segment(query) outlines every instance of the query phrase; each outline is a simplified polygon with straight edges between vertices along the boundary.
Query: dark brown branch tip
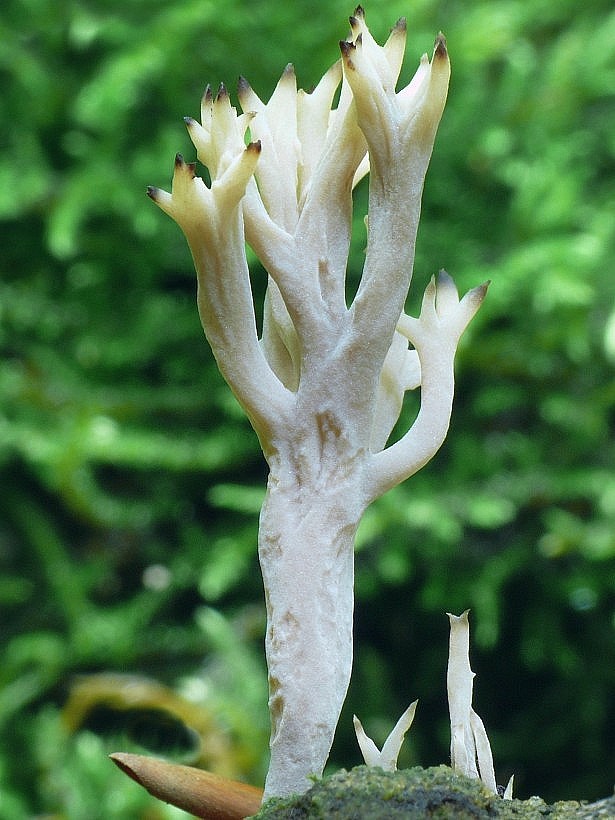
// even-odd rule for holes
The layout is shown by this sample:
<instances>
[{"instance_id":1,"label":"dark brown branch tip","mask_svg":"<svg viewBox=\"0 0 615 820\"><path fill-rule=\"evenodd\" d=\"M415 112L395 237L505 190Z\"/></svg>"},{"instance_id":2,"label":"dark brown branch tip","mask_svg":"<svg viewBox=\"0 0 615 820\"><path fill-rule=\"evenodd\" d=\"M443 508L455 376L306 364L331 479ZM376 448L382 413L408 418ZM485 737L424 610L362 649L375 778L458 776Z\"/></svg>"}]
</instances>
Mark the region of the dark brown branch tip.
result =
<instances>
[{"instance_id":1,"label":"dark brown branch tip","mask_svg":"<svg viewBox=\"0 0 615 820\"><path fill-rule=\"evenodd\" d=\"M434 58L447 58L447 52L446 39L443 33L439 31L435 41Z\"/></svg>"},{"instance_id":2,"label":"dark brown branch tip","mask_svg":"<svg viewBox=\"0 0 615 820\"><path fill-rule=\"evenodd\" d=\"M487 280L479 286L479 290L481 297L482 298L483 298L491 284L491 280Z\"/></svg>"},{"instance_id":3,"label":"dark brown branch tip","mask_svg":"<svg viewBox=\"0 0 615 820\"><path fill-rule=\"evenodd\" d=\"M253 153L260 154L262 149L261 140L257 140L249 143L246 147L246 151Z\"/></svg>"},{"instance_id":4,"label":"dark brown branch tip","mask_svg":"<svg viewBox=\"0 0 615 820\"><path fill-rule=\"evenodd\" d=\"M202 99L205 103L210 104L212 101L213 97L211 87L208 83L204 91Z\"/></svg>"},{"instance_id":5,"label":"dark brown branch tip","mask_svg":"<svg viewBox=\"0 0 615 820\"><path fill-rule=\"evenodd\" d=\"M400 17L394 26L391 31L403 32L407 30L407 21L405 17Z\"/></svg>"},{"instance_id":6,"label":"dark brown branch tip","mask_svg":"<svg viewBox=\"0 0 615 820\"><path fill-rule=\"evenodd\" d=\"M238 81L237 90L238 88L238 95L241 96L248 93L252 89L249 83L244 77L240 75Z\"/></svg>"},{"instance_id":7,"label":"dark brown branch tip","mask_svg":"<svg viewBox=\"0 0 615 820\"><path fill-rule=\"evenodd\" d=\"M188 172L192 179L195 175L196 163L186 163L182 154L177 152L175 159L175 167L176 171Z\"/></svg>"},{"instance_id":8,"label":"dark brown branch tip","mask_svg":"<svg viewBox=\"0 0 615 820\"><path fill-rule=\"evenodd\" d=\"M229 95L224 83L220 83L220 85L216 97L216 102L225 101L228 99Z\"/></svg>"},{"instance_id":9,"label":"dark brown branch tip","mask_svg":"<svg viewBox=\"0 0 615 820\"><path fill-rule=\"evenodd\" d=\"M158 194L159 190L157 187L153 186L147 186L146 191L147 196L155 202L157 201Z\"/></svg>"},{"instance_id":10,"label":"dark brown branch tip","mask_svg":"<svg viewBox=\"0 0 615 820\"><path fill-rule=\"evenodd\" d=\"M195 119L189 116L185 116L187 117L184 117L184 122L189 129L198 124Z\"/></svg>"},{"instance_id":11,"label":"dark brown branch tip","mask_svg":"<svg viewBox=\"0 0 615 820\"><path fill-rule=\"evenodd\" d=\"M340 41L340 47L342 54L342 58L346 65L347 69L355 70L355 66L352 60L352 52L356 50L356 47L354 43L346 41Z\"/></svg>"},{"instance_id":12,"label":"dark brown branch tip","mask_svg":"<svg viewBox=\"0 0 615 820\"><path fill-rule=\"evenodd\" d=\"M359 4L355 9L353 15L355 18L359 18L364 19L365 17L365 13L363 7Z\"/></svg>"},{"instance_id":13,"label":"dark brown branch tip","mask_svg":"<svg viewBox=\"0 0 615 820\"><path fill-rule=\"evenodd\" d=\"M481 305L488 291L488 289L491 283L491 280L487 280L487 281L476 287L470 290L464 297L464 299L468 299L471 302L479 306Z\"/></svg>"}]
</instances>

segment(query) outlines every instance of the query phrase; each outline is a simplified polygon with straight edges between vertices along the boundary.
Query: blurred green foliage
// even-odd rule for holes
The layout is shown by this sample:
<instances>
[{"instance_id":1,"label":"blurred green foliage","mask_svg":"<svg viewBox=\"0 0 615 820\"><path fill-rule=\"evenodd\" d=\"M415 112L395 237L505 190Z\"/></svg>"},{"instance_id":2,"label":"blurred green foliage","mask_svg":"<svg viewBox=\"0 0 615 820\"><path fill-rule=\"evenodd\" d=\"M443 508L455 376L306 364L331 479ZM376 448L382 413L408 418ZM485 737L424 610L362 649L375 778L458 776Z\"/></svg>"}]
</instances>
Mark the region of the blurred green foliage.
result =
<instances>
[{"instance_id":1,"label":"blurred green foliage","mask_svg":"<svg viewBox=\"0 0 615 820\"><path fill-rule=\"evenodd\" d=\"M227 0L223 13L213 0L4 1L0 18L0 512L0 820L43 815L65 818L168 818L185 816L149 798L104 759L113 750L165 752L194 763L194 748L159 731L169 725L166 701L144 704L144 731L133 733L125 712L68 726L64 710L73 682L95 673L148 677L198 709L204 749L225 749L224 770L257 783L263 780L267 746L266 675L261 649L265 617L256 554L257 516L266 473L254 435L216 371L197 319L191 259L179 230L143 196L146 184L169 186L174 152L194 155L180 118L197 113L204 84L234 83L241 72L266 99L287 61L295 62L300 84L310 88L334 59L351 7L334 0L316 14L312 3ZM459 2L370 0L366 19L381 42L398 15L410 18L405 81L439 29L446 31L453 62L451 91L427 182L410 308L415 311L427 279L441 266L453 273L461 291L490 278L489 297L465 338L458 359L458 390L451 435L431 465L369 509L357 540L356 671L332 756L332 767L360 762L349 719L357 711L370 734L381 741L410 699L421 698L403 764L435 764L448 760L445 673L448 611L472 607L476 707L490 731L500 783L514 770L519 796L598 798L610 793L615 775L615 283L615 13L609 0L560 0ZM351 278L360 274L361 239L351 255ZM358 192L357 225L361 222L365 190Z\"/></svg>"}]
</instances>

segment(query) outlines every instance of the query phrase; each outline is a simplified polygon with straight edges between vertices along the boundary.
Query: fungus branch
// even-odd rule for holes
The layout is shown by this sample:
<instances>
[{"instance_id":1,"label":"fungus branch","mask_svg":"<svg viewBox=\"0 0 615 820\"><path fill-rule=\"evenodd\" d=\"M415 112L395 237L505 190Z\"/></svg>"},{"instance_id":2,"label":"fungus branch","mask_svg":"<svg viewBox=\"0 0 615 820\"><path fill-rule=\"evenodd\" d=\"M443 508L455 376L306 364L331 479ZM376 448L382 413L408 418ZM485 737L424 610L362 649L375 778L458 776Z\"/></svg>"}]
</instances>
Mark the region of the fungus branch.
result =
<instances>
[{"instance_id":1,"label":"fungus branch","mask_svg":"<svg viewBox=\"0 0 615 820\"><path fill-rule=\"evenodd\" d=\"M447 684L451 732L451 765L454 770L471 778L480 779L489 790L495 794L499 793L496 783L492 753L489 740L482 720L472 707L473 683L475 673L471 670L469 658L470 633L469 628L469 609L458 616L448 614L450 625L449 656L447 674ZM513 775L502 795L506 799L512 799Z\"/></svg>"}]
</instances>

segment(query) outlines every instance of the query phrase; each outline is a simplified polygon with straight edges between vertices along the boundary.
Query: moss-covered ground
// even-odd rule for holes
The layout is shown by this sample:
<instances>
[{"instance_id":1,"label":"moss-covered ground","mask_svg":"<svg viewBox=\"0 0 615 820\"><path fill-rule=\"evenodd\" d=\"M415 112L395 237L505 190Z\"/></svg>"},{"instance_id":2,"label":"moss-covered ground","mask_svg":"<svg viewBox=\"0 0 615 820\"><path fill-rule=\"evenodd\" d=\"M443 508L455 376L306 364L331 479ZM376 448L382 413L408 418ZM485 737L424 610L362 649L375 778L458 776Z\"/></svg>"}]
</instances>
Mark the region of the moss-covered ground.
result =
<instances>
[{"instance_id":1,"label":"moss-covered ground","mask_svg":"<svg viewBox=\"0 0 615 820\"><path fill-rule=\"evenodd\" d=\"M419 820L425 818L456 818L460 820L496 818L531 818L535 820L545 817L555 820L566 820L570 818L615 817L615 802L607 800L593 806L572 801L548 805L537 796L526 800L505 800L491 793L480 782L455 774L448 766L442 766L425 769L418 767L396 772L386 772L376 767L359 766L349 771L343 770L330 777L316 782L305 794L285 799L271 799L256 816L259 820L297 820L322 818L328 820L360 820L364 818Z\"/></svg>"}]
</instances>

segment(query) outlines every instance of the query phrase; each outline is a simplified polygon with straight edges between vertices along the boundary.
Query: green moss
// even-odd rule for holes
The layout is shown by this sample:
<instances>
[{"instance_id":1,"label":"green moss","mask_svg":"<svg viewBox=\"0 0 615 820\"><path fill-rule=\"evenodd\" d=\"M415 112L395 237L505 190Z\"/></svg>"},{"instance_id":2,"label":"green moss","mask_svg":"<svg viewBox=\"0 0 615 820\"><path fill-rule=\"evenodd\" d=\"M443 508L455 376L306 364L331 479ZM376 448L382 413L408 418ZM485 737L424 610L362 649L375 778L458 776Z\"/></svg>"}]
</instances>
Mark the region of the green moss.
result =
<instances>
[{"instance_id":1,"label":"green moss","mask_svg":"<svg viewBox=\"0 0 615 820\"><path fill-rule=\"evenodd\" d=\"M331 777L319 781L304 794L286 799L271 799L255 817L259 820L302 820L306 818L335 818L341 820L404 818L408 820L427 818L482 820L486 818L547 818L559 820L589 816L577 802L559 803L550 807L537 797L524 801L518 800L506 801L488 792L480 782L454 774L447 765L425 769L417 767L397 772L385 772L381 768L361 766L349 771L342 770Z\"/></svg>"}]
</instances>

